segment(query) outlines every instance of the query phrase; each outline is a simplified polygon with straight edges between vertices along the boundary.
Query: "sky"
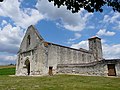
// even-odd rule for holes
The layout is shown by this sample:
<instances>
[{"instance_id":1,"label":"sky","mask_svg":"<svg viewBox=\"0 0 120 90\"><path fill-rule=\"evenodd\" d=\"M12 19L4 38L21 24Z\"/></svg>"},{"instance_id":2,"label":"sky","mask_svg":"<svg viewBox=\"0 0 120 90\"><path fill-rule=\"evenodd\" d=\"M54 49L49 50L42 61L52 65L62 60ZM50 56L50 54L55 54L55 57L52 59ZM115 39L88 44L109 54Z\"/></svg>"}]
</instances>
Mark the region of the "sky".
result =
<instances>
[{"instance_id":1,"label":"sky","mask_svg":"<svg viewBox=\"0 0 120 90\"><path fill-rule=\"evenodd\" d=\"M71 11L67 10L65 6L61 6L61 8L58 8L54 6L53 2L48 2L48 0L4 0L4 2L0 2L0 65L4 65L12 63L15 64L15 63L17 59L17 53L19 49L21 41L24 36L27 29L29 25L34 25L35 27L43 38L47 41L65 46L67 46L78 49L80 48L89 49L88 42L88 38L92 37L93 36L97 36L101 38L103 51L103 57L107 59L120 58L120 13L116 12L115 12L110 8L112 7L104 7L103 6L104 10L102 13L98 12L93 13L89 13L83 9L82 9L77 13L71 13Z\"/></svg>"}]
</instances>

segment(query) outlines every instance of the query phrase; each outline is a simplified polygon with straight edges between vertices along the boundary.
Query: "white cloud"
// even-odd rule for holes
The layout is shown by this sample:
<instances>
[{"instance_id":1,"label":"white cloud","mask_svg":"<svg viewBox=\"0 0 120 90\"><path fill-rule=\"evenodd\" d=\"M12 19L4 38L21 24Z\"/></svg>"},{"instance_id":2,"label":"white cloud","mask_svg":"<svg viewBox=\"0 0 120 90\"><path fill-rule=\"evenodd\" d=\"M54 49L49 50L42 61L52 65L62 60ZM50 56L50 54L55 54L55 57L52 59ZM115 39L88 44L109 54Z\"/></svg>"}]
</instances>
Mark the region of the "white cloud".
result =
<instances>
[{"instance_id":1,"label":"white cloud","mask_svg":"<svg viewBox=\"0 0 120 90\"><path fill-rule=\"evenodd\" d=\"M84 29L86 27L88 19L89 19L92 14L90 13L84 13L86 12L82 9L81 8L80 12L73 14L71 11L67 10L65 6L61 6L61 8L59 8L55 7L53 3L48 2L48 0L38 0L37 5L36 3L36 7L39 11L39 12L43 14L46 19L53 20L59 20L57 19L61 20L61 23L64 28L72 31L80 31Z\"/></svg>"},{"instance_id":2,"label":"white cloud","mask_svg":"<svg viewBox=\"0 0 120 90\"><path fill-rule=\"evenodd\" d=\"M27 8L26 8L24 12L21 12L22 16L22 18L21 16L19 21L16 21L16 24L23 27L27 27L33 24L34 25L35 24L42 19L43 19L43 17L38 11L38 10ZM29 15L28 13L29 11Z\"/></svg>"},{"instance_id":3,"label":"white cloud","mask_svg":"<svg viewBox=\"0 0 120 90\"><path fill-rule=\"evenodd\" d=\"M110 16L108 15L104 15L103 22L107 23L110 22Z\"/></svg>"},{"instance_id":4,"label":"white cloud","mask_svg":"<svg viewBox=\"0 0 120 90\"><path fill-rule=\"evenodd\" d=\"M113 59L120 58L120 44L109 45L105 43L107 41L103 40L102 41L103 55L104 58L107 59ZM71 47L73 48L80 49L78 48L83 48L88 50L89 49L88 42L89 41L82 41L76 44L72 44Z\"/></svg>"},{"instance_id":5,"label":"white cloud","mask_svg":"<svg viewBox=\"0 0 120 90\"><path fill-rule=\"evenodd\" d=\"M14 64L17 59L17 55L12 55L5 53L1 54L0 55L0 65L7 65L13 63Z\"/></svg>"},{"instance_id":6,"label":"white cloud","mask_svg":"<svg viewBox=\"0 0 120 90\"><path fill-rule=\"evenodd\" d=\"M22 3L17 0L5 0L4 2L0 4L0 16L12 18L10 19L14 21L14 25L15 25L14 27L6 21L4 19L1 24L4 27L0 29L0 52L3 52L16 53L18 50L19 45L22 38L24 34L23 30L19 27L25 28L26 29L29 25L34 24L36 24L39 20L43 19L43 17L39 12L38 10L31 8L33 9L27 8L20 8L20 4Z\"/></svg>"},{"instance_id":7,"label":"white cloud","mask_svg":"<svg viewBox=\"0 0 120 90\"><path fill-rule=\"evenodd\" d=\"M74 38L71 38L67 41L73 41L78 39L82 36L81 35L80 33L75 33L74 36Z\"/></svg>"},{"instance_id":8,"label":"white cloud","mask_svg":"<svg viewBox=\"0 0 120 90\"><path fill-rule=\"evenodd\" d=\"M81 34L79 33L75 33L75 36L78 40L81 36Z\"/></svg>"},{"instance_id":9,"label":"white cloud","mask_svg":"<svg viewBox=\"0 0 120 90\"><path fill-rule=\"evenodd\" d=\"M120 30L120 21L116 23L118 24L112 28L114 29L117 30Z\"/></svg>"},{"instance_id":10,"label":"white cloud","mask_svg":"<svg viewBox=\"0 0 120 90\"><path fill-rule=\"evenodd\" d=\"M22 38L24 34L23 30L19 27L17 26L18 27L14 27L10 24L8 24L1 30L0 31L0 52L1 52L16 53L17 52Z\"/></svg>"},{"instance_id":11,"label":"white cloud","mask_svg":"<svg viewBox=\"0 0 120 90\"><path fill-rule=\"evenodd\" d=\"M74 48L78 49L83 48L88 50L89 49L88 42L89 41L82 41L76 44L71 45L72 48Z\"/></svg>"},{"instance_id":12,"label":"white cloud","mask_svg":"<svg viewBox=\"0 0 120 90\"><path fill-rule=\"evenodd\" d=\"M3 20L1 25L3 26L7 24L7 21L5 20Z\"/></svg>"},{"instance_id":13,"label":"white cloud","mask_svg":"<svg viewBox=\"0 0 120 90\"><path fill-rule=\"evenodd\" d=\"M4 2L0 3L0 16L5 17L3 18L7 17L11 19L14 23L11 23L11 24L4 20L2 20L1 25L2 27L0 29L0 52L2 53L6 52L9 54L5 55L2 55L2 57L0 53L0 60L2 60L5 62L0 62L1 63L8 63L5 61L13 60L15 59L14 56L9 55L12 53L12 54L16 54L18 50L21 40L24 35L24 33L23 29L25 29L32 24L34 25L39 21L42 19L43 19L43 15L41 15L37 9L31 8L25 8L20 6L22 0L4 0Z\"/></svg>"},{"instance_id":14,"label":"white cloud","mask_svg":"<svg viewBox=\"0 0 120 90\"><path fill-rule=\"evenodd\" d=\"M111 36L115 35L115 32L106 31L106 29L100 29L97 33L98 36Z\"/></svg>"},{"instance_id":15,"label":"white cloud","mask_svg":"<svg viewBox=\"0 0 120 90\"><path fill-rule=\"evenodd\" d=\"M95 26L87 26L89 27L85 27L88 29L95 29Z\"/></svg>"},{"instance_id":16,"label":"white cloud","mask_svg":"<svg viewBox=\"0 0 120 90\"><path fill-rule=\"evenodd\" d=\"M116 58L120 58L120 44L109 45L107 44L103 44L103 50L104 58L112 58L112 59Z\"/></svg>"},{"instance_id":17,"label":"white cloud","mask_svg":"<svg viewBox=\"0 0 120 90\"><path fill-rule=\"evenodd\" d=\"M81 37L81 34L79 33L75 33L74 36L74 38L72 38L68 39L67 44L71 44L70 45L75 43L73 42Z\"/></svg>"},{"instance_id":18,"label":"white cloud","mask_svg":"<svg viewBox=\"0 0 120 90\"><path fill-rule=\"evenodd\" d=\"M109 24L107 25L114 24L116 26L113 26L113 29L119 30L120 28L120 13L118 12L111 12L107 15L104 15L104 18L102 23Z\"/></svg>"},{"instance_id":19,"label":"white cloud","mask_svg":"<svg viewBox=\"0 0 120 90\"><path fill-rule=\"evenodd\" d=\"M19 18L20 13L19 15L20 11L20 7L19 9L20 4L21 3L17 1L19 0L6 0L3 2L4 3L0 5L0 16L8 16L14 19L15 19L16 16L16 20L18 16Z\"/></svg>"},{"instance_id":20,"label":"white cloud","mask_svg":"<svg viewBox=\"0 0 120 90\"><path fill-rule=\"evenodd\" d=\"M39 10L34 9L26 8L21 9L20 6L21 3L17 1L19 0L5 0L3 4L0 5L0 16L9 17L14 21L17 26L21 26L22 28L26 28L32 24L34 25L35 24L40 20L44 18L43 17L38 11Z\"/></svg>"},{"instance_id":21,"label":"white cloud","mask_svg":"<svg viewBox=\"0 0 120 90\"><path fill-rule=\"evenodd\" d=\"M103 23L104 22L109 23L114 23L119 22L120 14L117 12L112 12L108 15L104 15Z\"/></svg>"},{"instance_id":22,"label":"white cloud","mask_svg":"<svg viewBox=\"0 0 120 90\"><path fill-rule=\"evenodd\" d=\"M110 16L110 22L113 23L117 22L115 23L119 22L120 17L120 13L117 12L115 13L114 14L111 18Z\"/></svg>"},{"instance_id":23,"label":"white cloud","mask_svg":"<svg viewBox=\"0 0 120 90\"><path fill-rule=\"evenodd\" d=\"M17 55L0 55L0 60L9 61L15 61L17 59Z\"/></svg>"}]
</instances>

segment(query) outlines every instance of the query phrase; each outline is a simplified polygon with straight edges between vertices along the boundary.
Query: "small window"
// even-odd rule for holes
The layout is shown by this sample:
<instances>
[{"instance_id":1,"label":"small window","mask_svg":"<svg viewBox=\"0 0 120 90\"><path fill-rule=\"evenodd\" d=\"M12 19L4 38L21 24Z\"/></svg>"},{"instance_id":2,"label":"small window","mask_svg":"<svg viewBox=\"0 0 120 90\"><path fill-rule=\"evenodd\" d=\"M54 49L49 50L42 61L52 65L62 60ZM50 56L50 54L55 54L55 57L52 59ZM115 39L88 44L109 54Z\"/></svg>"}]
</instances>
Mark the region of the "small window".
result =
<instances>
[{"instance_id":1,"label":"small window","mask_svg":"<svg viewBox=\"0 0 120 90\"><path fill-rule=\"evenodd\" d=\"M31 40L30 35L28 35L27 40L27 48L29 46L31 42L29 41L31 41L30 38Z\"/></svg>"}]
</instances>

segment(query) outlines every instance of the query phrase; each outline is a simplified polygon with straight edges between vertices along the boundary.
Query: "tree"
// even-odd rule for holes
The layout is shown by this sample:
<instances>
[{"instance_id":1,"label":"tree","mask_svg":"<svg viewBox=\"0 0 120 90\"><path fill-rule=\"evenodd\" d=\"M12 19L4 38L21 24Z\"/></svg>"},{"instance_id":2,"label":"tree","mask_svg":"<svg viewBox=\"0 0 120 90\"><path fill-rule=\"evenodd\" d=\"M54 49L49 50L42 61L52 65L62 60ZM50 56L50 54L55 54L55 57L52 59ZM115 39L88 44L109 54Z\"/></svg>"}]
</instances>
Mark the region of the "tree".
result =
<instances>
[{"instance_id":1,"label":"tree","mask_svg":"<svg viewBox=\"0 0 120 90\"><path fill-rule=\"evenodd\" d=\"M0 0L0 2L3 2L3 0Z\"/></svg>"},{"instance_id":2,"label":"tree","mask_svg":"<svg viewBox=\"0 0 120 90\"><path fill-rule=\"evenodd\" d=\"M57 5L59 9L61 5L66 6L68 10L71 10L73 12L71 13L76 13L76 12L80 11L81 8L83 8L89 12L103 12L103 8L102 7L106 5L107 6L113 7L111 8L115 11L116 11L120 12L120 0L48 0L49 2L53 1L55 6Z\"/></svg>"}]
</instances>

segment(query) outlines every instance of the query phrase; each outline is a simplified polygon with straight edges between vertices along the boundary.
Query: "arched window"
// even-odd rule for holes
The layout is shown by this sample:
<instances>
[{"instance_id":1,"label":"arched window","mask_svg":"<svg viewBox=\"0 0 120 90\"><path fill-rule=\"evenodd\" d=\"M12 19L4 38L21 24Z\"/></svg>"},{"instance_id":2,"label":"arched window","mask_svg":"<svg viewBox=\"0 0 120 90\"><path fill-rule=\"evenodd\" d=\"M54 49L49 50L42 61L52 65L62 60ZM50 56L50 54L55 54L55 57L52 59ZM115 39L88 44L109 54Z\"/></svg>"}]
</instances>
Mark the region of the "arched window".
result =
<instances>
[{"instance_id":1,"label":"arched window","mask_svg":"<svg viewBox=\"0 0 120 90\"><path fill-rule=\"evenodd\" d=\"M27 40L27 48L30 44L31 42L30 38L31 40L30 35L28 35Z\"/></svg>"}]
</instances>

